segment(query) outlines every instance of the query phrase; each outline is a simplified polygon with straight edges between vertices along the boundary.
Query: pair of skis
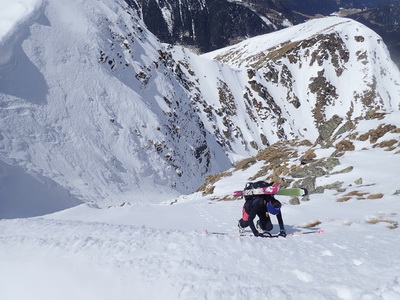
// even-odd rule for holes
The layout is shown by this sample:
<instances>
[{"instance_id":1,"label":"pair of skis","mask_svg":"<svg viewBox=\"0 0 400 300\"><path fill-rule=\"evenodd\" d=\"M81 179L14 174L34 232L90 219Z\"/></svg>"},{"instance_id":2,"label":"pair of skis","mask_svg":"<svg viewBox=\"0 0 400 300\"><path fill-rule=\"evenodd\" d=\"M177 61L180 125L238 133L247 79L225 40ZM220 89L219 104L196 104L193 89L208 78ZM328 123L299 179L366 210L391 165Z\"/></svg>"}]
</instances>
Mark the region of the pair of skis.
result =
<instances>
[{"instance_id":1,"label":"pair of skis","mask_svg":"<svg viewBox=\"0 0 400 300\"><path fill-rule=\"evenodd\" d=\"M212 231L204 230L205 233L212 235L216 235L235 236L244 236L253 237L255 236L251 233L234 233L216 232ZM316 230L305 231L301 232L296 232L287 234L286 237L290 237L300 235L313 234L318 233L322 233L325 231L321 228L320 228ZM264 238L276 238L281 237L278 233L276 234L267 235L261 236Z\"/></svg>"},{"instance_id":2,"label":"pair of skis","mask_svg":"<svg viewBox=\"0 0 400 300\"><path fill-rule=\"evenodd\" d=\"M233 194L234 197L238 197L255 195L272 194L276 195L293 196L304 196L308 194L308 193L307 189L303 188L298 188L280 189L280 185L272 185L272 186L256 188L255 189L243 190L234 191Z\"/></svg>"}]
</instances>

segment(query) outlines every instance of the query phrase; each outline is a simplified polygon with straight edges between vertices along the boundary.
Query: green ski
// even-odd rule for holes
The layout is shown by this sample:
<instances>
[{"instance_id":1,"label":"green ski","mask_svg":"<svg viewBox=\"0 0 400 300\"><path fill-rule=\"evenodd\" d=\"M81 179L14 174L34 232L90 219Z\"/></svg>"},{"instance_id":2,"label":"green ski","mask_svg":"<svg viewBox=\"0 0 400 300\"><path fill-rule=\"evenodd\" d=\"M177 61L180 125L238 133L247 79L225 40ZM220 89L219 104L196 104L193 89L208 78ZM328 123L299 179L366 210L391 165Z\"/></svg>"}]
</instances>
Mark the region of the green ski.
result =
<instances>
[{"instance_id":1,"label":"green ski","mask_svg":"<svg viewBox=\"0 0 400 300\"><path fill-rule=\"evenodd\" d=\"M308 193L307 189L303 188L289 188L287 189L280 189L276 194L276 195L293 196L306 196Z\"/></svg>"}]
</instances>

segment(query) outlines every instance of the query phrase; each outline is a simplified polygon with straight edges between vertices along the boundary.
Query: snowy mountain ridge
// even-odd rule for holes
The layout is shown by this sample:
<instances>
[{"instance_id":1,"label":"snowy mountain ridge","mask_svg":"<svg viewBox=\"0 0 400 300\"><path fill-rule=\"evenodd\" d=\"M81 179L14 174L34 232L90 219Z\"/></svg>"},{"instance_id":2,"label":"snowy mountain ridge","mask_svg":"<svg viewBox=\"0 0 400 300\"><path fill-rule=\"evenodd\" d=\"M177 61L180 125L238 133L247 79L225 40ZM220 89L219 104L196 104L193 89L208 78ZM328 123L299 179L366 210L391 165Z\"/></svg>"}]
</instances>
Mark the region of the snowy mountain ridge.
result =
<instances>
[{"instance_id":1,"label":"snowy mountain ridge","mask_svg":"<svg viewBox=\"0 0 400 300\"><path fill-rule=\"evenodd\" d=\"M65 189L72 201L93 201L101 205L130 201L140 193L140 201L157 201L182 193L191 192L198 188L207 175L225 170L234 162L252 155L274 142L299 137L315 140L318 136L318 127L335 115L350 119L364 115L370 109L398 110L399 106L399 71L389 59L384 45L374 33L354 21L338 18L320 19L270 35L259 37L219 52L223 64L195 54L186 49L160 43L146 28L137 12L122 1L71 1L64 3L49 1L19 1L22 23L15 22L13 39L1 37L1 50L8 49L9 58L2 60L0 90L1 110L0 159L8 165L3 167L3 178L10 179L8 168L21 168L27 175ZM237 65L234 50L249 57Z\"/></svg>"},{"instance_id":2,"label":"snowy mountain ridge","mask_svg":"<svg viewBox=\"0 0 400 300\"><path fill-rule=\"evenodd\" d=\"M383 41L372 31L348 19L325 18L315 20L257 38L253 38L233 46L206 54L234 67L243 67L256 69L256 84L267 90L275 101L279 100L291 103L297 111L312 111L313 117L306 128L312 130L331 118L336 114L340 116L346 115L349 120L360 116L371 108L384 109L399 109L398 95L399 91L399 84L398 70L388 56L387 49L381 46ZM299 81L303 76L309 80ZM347 84L356 81L357 85ZM292 111L287 107L288 112L293 115ZM302 123L307 124L304 119Z\"/></svg>"}]
</instances>

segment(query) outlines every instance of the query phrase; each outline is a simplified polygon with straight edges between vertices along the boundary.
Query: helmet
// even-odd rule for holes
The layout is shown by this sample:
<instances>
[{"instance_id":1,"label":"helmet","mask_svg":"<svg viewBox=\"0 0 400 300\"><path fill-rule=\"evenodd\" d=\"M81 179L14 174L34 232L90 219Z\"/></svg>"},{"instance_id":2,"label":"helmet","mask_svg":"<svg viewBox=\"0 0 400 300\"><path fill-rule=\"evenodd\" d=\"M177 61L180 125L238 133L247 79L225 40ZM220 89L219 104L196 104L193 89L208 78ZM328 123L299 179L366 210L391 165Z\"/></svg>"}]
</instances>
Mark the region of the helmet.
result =
<instances>
[{"instance_id":1,"label":"helmet","mask_svg":"<svg viewBox=\"0 0 400 300\"><path fill-rule=\"evenodd\" d=\"M280 212L281 204L278 200L274 199L270 200L272 201L268 201L267 205L267 209L270 214L276 215Z\"/></svg>"}]
</instances>

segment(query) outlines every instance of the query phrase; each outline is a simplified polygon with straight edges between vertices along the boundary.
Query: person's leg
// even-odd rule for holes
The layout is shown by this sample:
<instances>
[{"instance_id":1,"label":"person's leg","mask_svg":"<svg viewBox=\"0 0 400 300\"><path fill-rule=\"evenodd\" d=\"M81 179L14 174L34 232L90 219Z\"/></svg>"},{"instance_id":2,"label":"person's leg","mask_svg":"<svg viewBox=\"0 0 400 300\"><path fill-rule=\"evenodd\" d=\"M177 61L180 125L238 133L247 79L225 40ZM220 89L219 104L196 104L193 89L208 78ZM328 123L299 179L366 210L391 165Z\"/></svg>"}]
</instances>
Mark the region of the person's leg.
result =
<instances>
[{"instance_id":1,"label":"person's leg","mask_svg":"<svg viewBox=\"0 0 400 300\"><path fill-rule=\"evenodd\" d=\"M249 222L247 221L242 220L244 219L240 219L238 223L239 233L244 233L246 227L249 226Z\"/></svg>"},{"instance_id":2,"label":"person's leg","mask_svg":"<svg viewBox=\"0 0 400 300\"><path fill-rule=\"evenodd\" d=\"M244 219L240 219L238 223L240 226L240 227L245 228L249 226L249 222L247 221L242 220Z\"/></svg>"},{"instance_id":3,"label":"person's leg","mask_svg":"<svg viewBox=\"0 0 400 300\"><path fill-rule=\"evenodd\" d=\"M261 229L267 231L271 231L273 229L273 225L269 216L268 214L268 217L265 213L261 213L263 214L258 215L259 219L259 225Z\"/></svg>"}]
</instances>

